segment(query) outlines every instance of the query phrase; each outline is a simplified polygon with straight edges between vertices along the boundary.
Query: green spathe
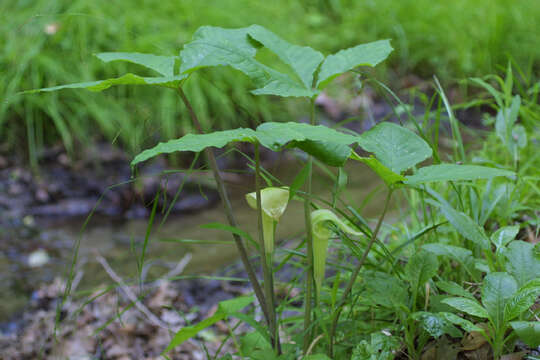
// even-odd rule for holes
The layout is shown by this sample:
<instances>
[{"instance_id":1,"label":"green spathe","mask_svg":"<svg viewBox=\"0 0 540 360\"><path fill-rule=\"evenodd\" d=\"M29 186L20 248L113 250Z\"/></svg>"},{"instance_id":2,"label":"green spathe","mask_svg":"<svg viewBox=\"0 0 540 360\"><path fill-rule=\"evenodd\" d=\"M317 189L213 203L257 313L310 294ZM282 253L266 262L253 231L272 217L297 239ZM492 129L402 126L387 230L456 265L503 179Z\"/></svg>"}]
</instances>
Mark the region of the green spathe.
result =
<instances>
[{"instance_id":1,"label":"green spathe","mask_svg":"<svg viewBox=\"0 0 540 360\"><path fill-rule=\"evenodd\" d=\"M331 211L326 209L320 209L312 212L311 215L313 238L314 275L316 286L317 295L319 295L325 275L325 265L329 240L334 232L327 224L332 223L345 233L357 236L363 234L347 224Z\"/></svg>"},{"instance_id":2,"label":"green spathe","mask_svg":"<svg viewBox=\"0 0 540 360\"><path fill-rule=\"evenodd\" d=\"M274 250L274 234L275 226L286 209L289 198L289 187L269 187L261 190L261 198L263 229L263 237L266 254L271 255ZM250 207L257 210L257 192L253 192L246 194L246 199Z\"/></svg>"}]
</instances>

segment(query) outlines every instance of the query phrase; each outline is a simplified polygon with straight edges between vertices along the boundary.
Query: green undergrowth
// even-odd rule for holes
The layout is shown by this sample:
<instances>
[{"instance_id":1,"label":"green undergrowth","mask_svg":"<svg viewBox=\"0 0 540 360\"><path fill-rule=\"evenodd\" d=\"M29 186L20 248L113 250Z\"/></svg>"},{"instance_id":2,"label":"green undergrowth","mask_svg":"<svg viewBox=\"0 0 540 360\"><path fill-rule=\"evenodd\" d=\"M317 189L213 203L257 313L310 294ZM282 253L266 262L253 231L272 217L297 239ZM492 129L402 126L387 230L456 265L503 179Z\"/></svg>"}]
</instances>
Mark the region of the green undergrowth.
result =
<instances>
[{"instance_id":1,"label":"green undergrowth","mask_svg":"<svg viewBox=\"0 0 540 360\"><path fill-rule=\"evenodd\" d=\"M540 345L539 311L535 304L540 293L538 154L538 84L516 81L512 64L507 67L505 75L469 79L470 84L479 88L480 98L457 107L483 106L484 129L473 133L483 146L463 142L463 127L437 77L433 82L434 95L419 97L425 101L425 113L417 115L390 90L364 69L382 64L394 50L389 41L379 40L354 46L326 56L313 48L293 45L260 25L233 29L209 26L199 28L177 56L116 52L101 53L97 56L106 62L132 62L155 72L151 77L142 72L121 74L105 80L68 84L32 90L26 93L52 93L82 89L97 91L129 85L152 89L164 88L177 95L187 109L195 132L154 144L134 157L131 164L134 169L160 155L204 152L205 168L211 171L226 214L227 224L213 223L207 227L231 233L254 294L221 302L215 314L197 323L175 330L162 354L163 358L190 338L205 347L201 331L224 319L235 318L250 326L229 354L206 354L208 359L290 360L295 359L437 359L449 355L444 348L475 335L482 344L476 348L460 348L466 357L482 356L475 351L483 346L490 358L498 359L521 348L530 350ZM196 74L207 69L227 66L250 78L250 94L260 97L294 98L308 107L310 123L266 121L259 126L207 131L186 91ZM316 97L337 77L350 71L379 85L392 101L394 112L404 114L399 124L382 120L363 133L319 125L315 107ZM246 201L253 210L252 222L257 224L257 235L246 232L238 222L213 149L222 147L241 154L254 174L253 188L246 195ZM360 163L380 178L380 185L359 204L350 202L346 195L349 176L363 177L363 173L346 174L346 163ZM301 162L292 181L284 182L261 165L260 149L296 154ZM274 236L282 216L293 216L305 224L304 233L286 246ZM138 277L148 260L144 258L152 237L160 193L153 201L144 242L136 249ZM332 180L329 199L313 191L314 166L323 170ZM299 270L287 284L278 284L277 275L288 267ZM278 57L287 70L262 63L260 53ZM363 210L371 201L383 204L376 216L368 218ZM303 202L303 213L287 214L287 206L292 201ZM77 254L76 250L63 302L69 295ZM276 298L277 285L287 288L286 298ZM253 158L241 152L238 143L252 150Z\"/></svg>"},{"instance_id":2,"label":"green undergrowth","mask_svg":"<svg viewBox=\"0 0 540 360\"><path fill-rule=\"evenodd\" d=\"M0 4L0 42L2 46L0 57L0 73L3 80L0 85L0 138L5 150L25 150L34 166L45 145L61 141L70 154L81 154L80 149L102 139L113 142L130 153L135 153L157 140L173 138L192 131L186 109L176 103L174 94L146 88L114 88L105 96L74 92L64 92L39 98L14 96L18 91L80 81L112 77L127 71L140 71L136 65L119 63L105 69L92 54L105 51L130 51L176 55L199 26L208 24L226 27L237 27L260 23L293 43L313 46L326 54L372 39L391 39L396 53L377 70L383 78L394 72L399 77L416 74L429 79L435 72L446 84L457 78L495 72L511 58L534 78L538 75L540 5L534 1L519 0L511 2L496 0L437 2L429 1L398 1L306 0L295 2L279 0L270 2L250 1L118 1L113 4L103 0L6 1ZM255 125L305 113L305 106L296 102L277 102L265 97L253 97L246 92L252 87L249 79L231 70L208 69L193 76L186 89L203 125L208 130ZM266 61L279 66L275 56L264 52L259 55Z\"/></svg>"}]
</instances>

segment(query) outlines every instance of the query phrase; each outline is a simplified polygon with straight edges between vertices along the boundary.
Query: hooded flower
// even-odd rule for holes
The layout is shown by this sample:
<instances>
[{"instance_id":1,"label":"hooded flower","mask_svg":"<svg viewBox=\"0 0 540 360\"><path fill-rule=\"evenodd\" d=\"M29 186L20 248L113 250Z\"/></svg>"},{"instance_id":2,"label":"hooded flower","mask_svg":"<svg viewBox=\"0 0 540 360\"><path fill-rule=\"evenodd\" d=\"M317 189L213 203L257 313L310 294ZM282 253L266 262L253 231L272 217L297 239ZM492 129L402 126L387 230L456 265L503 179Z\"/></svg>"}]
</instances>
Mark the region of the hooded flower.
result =
<instances>
[{"instance_id":1,"label":"hooded flower","mask_svg":"<svg viewBox=\"0 0 540 360\"><path fill-rule=\"evenodd\" d=\"M332 211L324 209L312 211L311 216L312 223L313 243L314 273L317 294L319 296L325 275L325 266L329 240L334 232L328 225L332 223L345 233L357 236L363 234L362 233L354 229L342 220L337 217Z\"/></svg>"},{"instance_id":2,"label":"hooded flower","mask_svg":"<svg viewBox=\"0 0 540 360\"><path fill-rule=\"evenodd\" d=\"M269 187L261 190L262 221L263 223L263 237L265 250L268 255L272 255L274 248L274 234L275 226L286 209L289 198L289 187ZM255 191L246 195L246 199L250 207L257 210L257 195Z\"/></svg>"}]
</instances>

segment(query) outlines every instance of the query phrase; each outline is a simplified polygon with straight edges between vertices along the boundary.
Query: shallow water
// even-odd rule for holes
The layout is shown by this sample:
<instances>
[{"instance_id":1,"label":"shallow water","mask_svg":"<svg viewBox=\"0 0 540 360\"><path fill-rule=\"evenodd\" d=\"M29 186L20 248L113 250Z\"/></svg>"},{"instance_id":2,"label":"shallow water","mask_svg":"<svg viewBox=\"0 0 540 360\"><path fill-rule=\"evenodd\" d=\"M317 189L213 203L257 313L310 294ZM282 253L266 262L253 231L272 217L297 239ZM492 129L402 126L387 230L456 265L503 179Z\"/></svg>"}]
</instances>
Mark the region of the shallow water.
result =
<instances>
[{"instance_id":1,"label":"shallow water","mask_svg":"<svg viewBox=\"0 0 540 360\"><path fill-rule=\"evenodd\" d=\"M34 290L42 284L51 282L55 277L64 276L72 260L74 244L81 238L77 270L81 277L78 290L113 282L95 259L97 253L105 257L113 269L126 280L137 279L136 257L140 255L148 223L146 219L132 220L119 223L104 219L93 218L83 233L79 235L83 219L44 228L32 235L25 234L24 238L11 240L21 245L16 254L0 253L0 323L12 319L14 315L23 310ZM192 257L183 274L209 274L237 260L237 252L230 233L220 230L201 228L201 225L216 222L227 223L220 203L213 207L197 213L170 216L165 223L160 226L161 219L157 219L153 229L145 259L147 280L165 273L189 252ZM253 176L245 176L228 185L239 227L257 240L256 212L248 207L243 195L253 190ZM348 187L341 195L350 205L359 205L366 196L381 184L374 174L362 164L351 164L347 167ZM291 201L277 229L277 239L298 238L304 231L303 202ZM295 160L288 159L281 162L272 171L286 184L290 184L295 175L301 169L301 164ZM316 170L314 174L313 193L330 201L333 183L323 171ZM48 263L38 267L28 267L28 255L38 249L44 249L49 257ZM362 215L369 218L382 208L382 193L377 193L364 209ZM191 244L166 241L172 239L182 239L229 242L229 244Z\"/></svg>"}]
</instances>

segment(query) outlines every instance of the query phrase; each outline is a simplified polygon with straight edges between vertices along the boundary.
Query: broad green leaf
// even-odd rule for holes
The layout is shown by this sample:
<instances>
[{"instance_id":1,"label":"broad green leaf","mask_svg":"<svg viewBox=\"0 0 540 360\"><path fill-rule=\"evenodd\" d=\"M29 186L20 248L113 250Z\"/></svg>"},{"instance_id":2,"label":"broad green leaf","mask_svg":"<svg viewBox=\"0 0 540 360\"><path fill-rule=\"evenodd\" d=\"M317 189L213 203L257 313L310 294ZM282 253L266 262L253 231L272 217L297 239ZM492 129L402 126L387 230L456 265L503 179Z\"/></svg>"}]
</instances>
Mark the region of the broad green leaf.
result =
<instances>
[{"instance_id":1,"label":"broad green leaf","mask_svg":"<svg viewBox=\"0 0 540 360\"><path fill-rule=\"evenodd\" d=\"M242 72L252 79L257 89L251 92L257 95L268 95L310 97L317 93L294 80L285 74L279 72L255 60L256 45L248 36L250 30L258 28L254 26L237 29L227 29L209 26L203 26L196 31L191 42L186 44L180 55L182 62L180 70L181 74L187 74L204 67L221 66L230 66Z\"/></svg>"},{"instance_id":2,"label":"broad green leaf","mask_svg":"<svg viewBox=\"0 0 540 360\"><path fill-rule=\"evenodd\" d=\"M37 89L24 91L20 94L29 94L43 92L51 92L66 89L86 89L97 92L105 90L112 86L123 85L151 85L177 89L182 80L186 78L186 76L182 75L162 77L143 77L130 73L128 73L120 77L103 80L70 84L62 85L46 88Z\"/></svg>"},{"instance_id":3,"label":"broad green leaf","mask_svg":"<svg viewBox=\"0 0 540 360\"><path fill-rule=\"evenodd\" d=\"M536 283L532 281L518 290L516 294L511 298L505 306L505 320L508 321L512 320L520 316L524 312L528 310L535 302L537 298L540 294L540 284ZM538 279L537 282L540 282Z\"/></svg>"},{"instance_id":4,"label":"broad green leaf","mask_svg":"<svg viewBox=\"0 0 540 360\"><path fill-rule=\"evenodd\" d=\"M232 314L238 312L254 301L253 297L249 296L245 296L229 300L223 301L218 304L218 309L214 315L194 325L184 327L177 332L163 353L167 353L175 347L194 336L201 331Z\"/></svg>"},{"instance_id":5,"label":"broad green leaf","mask_svg":"<svg viewBox=\"0 0 540 360\"><path fill-rule=\"evenodd\" d=\"M174 75L174 67L177 56L160 56L151 54L122 52L105 52L96 54L96 57L105 62L118 61L124 61L133 63L144 66L159 73L165 77L169 77Z\"/></svg>"},{"instance_id":6,"label":"broad green leaf","mask_svg":"<svg viewBox=\"0 0 540 360\"><path fill-rule=\"evenodd\" d=\"M420 311L422 312L417 312L412 315L413 319L419 321L424 329L434 338L438 338L445 334L449 335L453 337L461 337L462 335L461 331L455 327L445 318L439 314Z\"/></svg>"},{"instance_id":7,"label":"broad green leaf","mask_svg":"<svg viewBox=\"0 0 540 360\"><path fill-rule=\"evenodd\" d=\"M409 296L404 284L404 283L394 276L381 272L369 271L364 274L364 280L366 289L363 295L369 304L373 304L380 305L387 308L395 309L406 304Z\"/></svg>"},{"instance_id":8,"label":"broad green leaf","mask_svg":"<svg viewBox=\"0 0 540 360\"><path fill-rule=\"evenodd\" d=\"M188 134L178 139L168 141L164 143L160 143L156 146L142 152L135 157L131 164L133 166L139 163L161 154L166 154L185 151L199 152L208 147L215 147L220 148L232 142L238 142L243 141L248 142L252 142L256 141L256 134L254 130L247 128L239 128L239 129L220 131L207 134Z\"/></svg>"},{"instance_id":9,"label":"broad green leaf","mask_svg":"<svg viewBox=\"0 0 540 360\"><path fill-rule=\"evenodd\" d=\"M307 140L314 141L334 143L344 145L349 145L360 141L359 137L352 135L343 133L333 129L320 125L311 125L303 123L289 122L285 123L271 122L266 122L257 127L257 138L262 145L273 150L280 150L283 146L292 141L298 142Z\"/></svg>"},{"instance_id":10,"label":"broad green leaf","mask_svg":"<svg viewBox=\"0 0 540 360\"><path fill-rule=\"evenodd\" d=\"M368 157L361 157L353 152L350 158L363 163L370 167L385 183L389 187L393 186L394 184L398 184L404 181L405 177L392 171L378 160L372 156Z\"/></svg>"},{"instance_id":11,"label":"broad green leaf","mask_svg":"<svg viewBox=\"0 0 540 360\"><path fill-rule=\"evenodd\" d=\"M469 216L462 212L455 210L451 205L444 201L436 203L429 201L439 207L444 216L460 234L464 237L480 246L483 249L489 249L489 240L486 235L483 228L473 221Z\"/></svg>"},{"instance_id":12,"label":"broad green leaf","mask_svg":"<svg viewBox=\"0 0 540 360\"><path fill-rule=\"evenodd\" d=\"M485 331L480 327L475 325L471 322L456 315L451 313L446 312L442 312L438 314L440 315L453 324L461 326L464 330L470 333L471 332L479 332L485 334Z\"/></svg>"},{"instance_id":13,"label":"broad green leaf","mask_svg":"<svg viewBox=\"0 0 540 360\"><path fill-rule=\"evenodd\" d=\"M219 131L207 134L188 134L181 138L162 143L137 155L131 164L133 166L158 155L182 151L199 152L208 147L222 147L231 142L254 142L258 140L263 146L275 151L280 151L287 143L294 142L293 146L301 147L315 156L321 156L320 161L329 161L330 165L335 165L340 158L345 162L347 151L343 151L345 146L359 141L358 137L340 132L320 125L316 126L302 123L277 123L269 122L261 125L255 130L242 128L231 130ZM316 142L326 142L315 146L311 144L301 144L305 141Z\"/></svg>"},{"instance_id":14,"label":"broad green leaf","mask_svg":"<svg viewBox=\"0 0 540 360\"><path fill-rule=\"evenodd\" d=\"M254 25L249 28L248 33L251 37L276 54L283 62L291 67L300 78L307 89L311 89L313 85L313 77L316 70L324 58L323 54L309 47L298 46L289 43L263 27L258 25Z\"/></svg>"},{"instance_id":15,"label":"broad green leaf","mask_svg":"<svg viewBox=\"0 0 540 360\"><path fill-rule=\"evenodd\" d=\"M269 352L272 352L272 347L268 340L262 335L258 332L251 332L240 337L241 343L241 350L244 355L249 356L256 351L261 350Z\"/></svg>"},{"instance_id":16,"label":"broad green leaf","mask_svg":"<svg viewBox=\"0 0 540 360\"><path fill-rule=\"evenodd\" d=\"M517 280L518 286L522 286L531 280L540 277L540 258L534 254L534 245L524 241L514 241L509 244L505 255L508 260L506 266L506 270Z\"/></svg>"},{"instance_id":17,"label":"broad green leaf","mask_svg":"<svg viewBox=\"0 0 540 360\"><path fill-rule=\"evenodd\" d=\"M456 297L448 298L442 300L442 302L452 307L461 312L466 313L470 315L482 318L488 318L489 316L487 310L482 307L477 301L468 298Z\"/></svg>"},{"instance_id":18,"label":"broad green leaf","mask_svg":"<svg viewBox=\"0 0 540 360\"><path fill-rule=\"evenodd\" d=\"M228 315L233 315L252 303L253 303L254 299L252 296L242 296L233 299L222 301L218 304L218 312L222 312Z\"/></svg>"},{"instance_id":19,"label":"broad green leaf","mask_svg":"<svg viewBox=\"0 0 540 360\"><path fill-rule=\"evenodd\" d=\"M293 142L292 146L296 147L320 160L321 161L331 166L342 167L350 156L352 150L349 146L337 143L306 140L299 142Z\"/></svg>"},{"instance_id":20,"label":"broad green leaf","mask_svg":"<svg viewBox=\"0 0 540 360\"><path fill-rule=\"evenodd\" d=\"M347 49L342 50L332 55L327 56L322 64L318 75L317 88L321 89L329 83L333 79L338 76L359 66L375 66L387 58L393 49L389 40L382 40L363 44Z\"/></svg>"},{"instance_id":21,"label":"broad green leaf","mask_svg":"<svg viewBox=\"0 0 540 360\"><path fill-rule=\"evenodd\" d=\"M532 348L536 348L540 346L540 322L536 321L536 322L517 321L515 322L511 322L510 324L520 339Z\"/></svg>"},{"instance_id":22,"label":"broad green leaf","mask_svg":"<svg viewBox=\"0 0 540 360\"><path fill-rule=\"evenodd\" d=\"M506 273L499 272L497 273L490 273L484 278L481 293L482 303L488 314L496 329L500 329L505 323L506 319L504 318L506 305L512 298L516 292L518 287L514 278Z\"/></svg>"},{"instance_id":23,"label":"broad green leaf","mask_svg":"<svg viewBox=\"0 0 540 360\"><path fill-rule=\"evenodd\" d=\"M437 255L444 256L457 261L462 264L468 263L472 258L472 251L464 248L440 243L434 243L430 244L426 244L422 246L423 249L428 251Z\"/></svg>"},{"instance_id":24,"label":"broad green leaf","mask_svg":"<svg viewBox=\"0 0 540 360\"><path fill-rule=\"evenodd\" d=\"M365 150L374 154L377 159L385 166L395 173L400 173L426 159L432 155L432 150L426 142L412 131L393 123L387 122L382 122L360 136L359 145Z\"/></svg>"},{"instance_id":25,"label":"broad green leaf","mask_svg":"<svg viewBox=\"0 0 540 360\"><path fill-rule=\"evenodd\" d=\"M451 281L440 281L436 283L437 287L442 290L451 295L462 297L470 299L475 300L474 295L469 292L456 283Z\"/></svg>"},{"instance_id":26,"label":"broad green leaf","mask_svg":"<svg viewBox=\"0 0 540 360\"><path fill-rule=\"evenodd\" d=\"M401 346L400 340L396 337L379 331L371 334L370 343L363 339L354 349L350 360L391 360L395 358L396 354Z\"/></svg>"},{"instance_id":27,"label":"broad green leaf","mask_svg":"<svg viewBox=\"0 0 540 360\"><path fill-rule=\"evenodd\" d=\"M489 167L473 165L441 164L438 164L420 168L416 174L407 177L405 183L413 185L430 182L441 181L458 181L484 179L488 179L501 176L511 177L516 174L513 172Z\"/></svg>"},{"instance_id":28,"label":"broad green leaf","mask_svg":"<svg viewBox=\"0 0 540 360\"><path fill-rule=\"evenodd\" d=\"M247 36L250 28L228 29L210 26L202 26L194 33L192 41L186 44L180 54L182 61L180 69L180 73L190 73L195 71L200 68L207 67L231 65L231 63L241 62L245 59L253 59L257 51L257 49Z\"/></svg>"},{"instance_id":29,"label":"broad green leaf","mask_svg":"<svg viewBox=\"0 0 540 360\"><path fill-rule=\"evenodd\" d=\"M503 227L499 229L491 235L490 240L495 246L498 252L503 248L509 243L514 240L517 235L519 231L519 225L509 226Z\"/></svg>"},{"instance_id":30,"label":"broad green leaf","mask_svg":"<svg viewBox=\"0 0 540 360\"><path fill-rule=\"evenodd\" d=\"M419 291L421 287L433 277L436 273L438 269L439 264L436 258L426 251L419 251L412 256L405 267L405 274L407 278L411 284L411 288L415 291Z\"/></svg>"}]
</instances>

